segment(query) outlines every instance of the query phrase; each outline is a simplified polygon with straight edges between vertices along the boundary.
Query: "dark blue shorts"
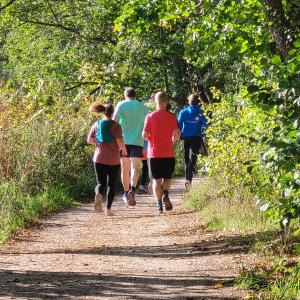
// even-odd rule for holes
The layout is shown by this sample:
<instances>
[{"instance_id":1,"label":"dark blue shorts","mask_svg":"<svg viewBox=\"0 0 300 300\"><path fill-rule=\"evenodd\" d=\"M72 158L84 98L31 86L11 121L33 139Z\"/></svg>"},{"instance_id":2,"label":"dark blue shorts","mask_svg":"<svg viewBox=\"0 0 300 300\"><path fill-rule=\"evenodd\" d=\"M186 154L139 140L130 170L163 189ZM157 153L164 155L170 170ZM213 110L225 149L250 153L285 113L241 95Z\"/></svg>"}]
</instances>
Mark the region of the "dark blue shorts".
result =
<instances>
[{"instance_id":1,"label":"dark blue shorts","mask_svg":"<svg viewBox=\"0 0 300 300\"><path fill-rule=\"evenodd\" d=\"M125 145L127 152L128 155L126 157L130 158L131 157L142 158L143 156L143 148L142 146L134 145L126 145L128 144ZM122 158L123 157L121 153Z\"/></svg>"}]
</instances>

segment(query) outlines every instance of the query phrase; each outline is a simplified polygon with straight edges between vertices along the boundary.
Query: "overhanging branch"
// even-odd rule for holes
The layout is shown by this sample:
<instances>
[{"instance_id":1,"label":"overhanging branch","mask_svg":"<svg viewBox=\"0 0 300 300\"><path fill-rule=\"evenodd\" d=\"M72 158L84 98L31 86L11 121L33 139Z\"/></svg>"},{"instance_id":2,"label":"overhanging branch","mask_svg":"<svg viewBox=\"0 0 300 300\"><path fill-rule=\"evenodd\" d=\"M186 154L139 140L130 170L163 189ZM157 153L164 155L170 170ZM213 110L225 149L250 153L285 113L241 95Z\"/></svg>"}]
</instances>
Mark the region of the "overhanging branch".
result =
<instances>
[{"instance_id":1,"label":"overhanging branch","mask_svg":"<svg viewBox=\"0 0 300 300\"><path fill-rule=\"evenodd\" d=\"M13 4L16 0L10 0L10 1L6 3L6 4L1 7L0 8L0 12L9 6Z\"/></svg>"}]
</instances>

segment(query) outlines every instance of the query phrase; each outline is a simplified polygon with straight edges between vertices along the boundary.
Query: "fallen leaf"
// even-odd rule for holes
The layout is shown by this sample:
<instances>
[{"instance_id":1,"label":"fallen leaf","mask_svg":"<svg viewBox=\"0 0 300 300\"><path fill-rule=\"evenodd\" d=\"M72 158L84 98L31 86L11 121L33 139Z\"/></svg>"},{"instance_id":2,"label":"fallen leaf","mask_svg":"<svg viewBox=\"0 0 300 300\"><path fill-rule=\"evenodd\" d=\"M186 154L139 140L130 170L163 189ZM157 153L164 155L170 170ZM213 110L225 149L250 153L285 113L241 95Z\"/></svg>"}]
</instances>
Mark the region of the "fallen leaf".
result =
<instances>
[{"instance_id":1,"label":"fallen leaf","mask_svg":"<svg viewBox=\"0 0 300 300\"><path fill-rule=\"evenodd\" d=\"M219 289L224 287L225 286L221 283L217 283L215 286L216 289Z\"/></svg>"}]
</instances>

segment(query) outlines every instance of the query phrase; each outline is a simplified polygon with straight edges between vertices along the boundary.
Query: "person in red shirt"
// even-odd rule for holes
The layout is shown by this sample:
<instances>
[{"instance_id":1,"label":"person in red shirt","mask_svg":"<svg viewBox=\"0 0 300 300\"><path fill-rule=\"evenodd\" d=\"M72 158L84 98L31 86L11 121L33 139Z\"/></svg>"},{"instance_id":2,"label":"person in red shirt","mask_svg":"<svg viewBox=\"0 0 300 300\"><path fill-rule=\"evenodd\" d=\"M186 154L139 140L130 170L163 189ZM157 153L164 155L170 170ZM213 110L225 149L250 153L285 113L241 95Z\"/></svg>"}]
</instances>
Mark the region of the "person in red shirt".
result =
<instances>
[{"instance_id":1,"label":"person in red shirt","mask_svg":"<svg viewBox=\"0 0 300 300\"><path fill-rule=\"evenodd\" d=\"M155 101L157 109L152 113L148 114L145 120L143 134L143 138L148 141L148 157L149 173L153 181L153 193L157 203L157 209L159 213L163 213L163 202L165 205L165 210L172 210L173 206L169 198L169 190L171 186L171 180L175 167L174 142L180 139L180 131L177 122L176 116L167 110L168 99L165 92L159 92L155 94Z\"/></svg>"},{"instance_id":2,"label":"person in red shirt","mask_svg":"<svg viewBox=\"0 0 300 300\"><path fill-rule=\"evenodd\" d=\"M90 108L90 112L103 113L103 118L98 120L91 128L87 140L89 144L95 145L95 150L93 159L97 184L95 190L95 197L94 210L97 214L102 212L102 201L105 194L106 187L108 186L107 201L107 206L105 212L105 216L113 216L113 212L111 210L112 203L114 199L115 193L116 180L120 167L120 149L123 155L127 156L127 151L123 139L121 126L116 122L111 119L114 112L114 107L111 105L104 105L100 103L93 103Z\"/></svg>"}]
</instances>

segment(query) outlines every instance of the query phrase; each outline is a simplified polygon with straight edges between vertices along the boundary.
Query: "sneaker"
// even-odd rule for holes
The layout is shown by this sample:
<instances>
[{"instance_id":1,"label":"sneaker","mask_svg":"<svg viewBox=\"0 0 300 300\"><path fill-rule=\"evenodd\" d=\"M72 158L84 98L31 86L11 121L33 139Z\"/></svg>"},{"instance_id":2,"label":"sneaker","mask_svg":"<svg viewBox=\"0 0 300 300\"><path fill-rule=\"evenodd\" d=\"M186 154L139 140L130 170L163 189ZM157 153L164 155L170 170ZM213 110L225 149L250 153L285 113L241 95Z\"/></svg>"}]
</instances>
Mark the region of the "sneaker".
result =
<instances>
[{"instance_id":1,"label":"sneaker","mask_svg":"<svg viewBox=\"0 0 300 300\"><path fill-rule=\"evenodd\" d=\"M191 186L191 182L190 181L186 181L185 184L186 191L187 190L189 190Z\"/></svg>"},{"instance_id":2,"label":"sneaker","mask_svg":"<svg viewBox=\"0 0 300 300\"><path fill-rule=\"evenodd\" d=\"M162 201L158 201L160 202L157 202L156 209L157 209L157 213L163 213L163 208Z\"/></svg>"},{"instance_id":3,"label":"sneaker","mask_svg":"<svg viewBox=\"0 0 300 300\"><path fill-rule=\"evenodd\" d=\"M111 209L106 209L105 211L105 215L108 216L114 216L114 214Z\"/></svg>"},{"instance_id":4,"label":"sneaker","mask_svg":"<svg viewBox=\"0 0 300 300\"><path fill-rule=\"evenodd\" d=\"M163 203L164 201L166 211L169 211L173 209L173 206L169 198L169 196L164 194L162 198Z\"/></svg>"},{"instance_id":5,"label":"sneaker","mask_svg":"<svg viewBox=\"0 0 300 300\"><path fill-rule=\"evenodd\" d=\"M103 198L101 194L96 194L95 197L94 208L94 212L97 213L101 213L102 211L102 198Z\"/></svg>"},{"instance_id":6,"label":"sneaker","mask_svg":"<svg viewBox=\"0 0 300 300\"><path fill-rule=\"evenodd\" d=\"M124 193L122 197L123 202L127 204L128 202L128 194L126 193Z\"/></svg>"},{"instance_id":7,"label":"sneaker","mask_svg":"<svg viewBox=\"0 0 300 300\"><path fill-rule=\"evenodd\" d=\"M130 206L135 206L136 204L135 196L135 192L132 190L131 189L128 193L128 199L127 204Z\"/></svg>"},{"instance_id":8,"label":"sneaker","mask_svg":"<svg viewBox=\"0 0 300 300\"><path fill-rule=\"evenodd\" d=\"M144 186L142 185L140 185L138 190L137 193L140 194L147 194L148 193Z\"/></svg>"}]
</instances>

